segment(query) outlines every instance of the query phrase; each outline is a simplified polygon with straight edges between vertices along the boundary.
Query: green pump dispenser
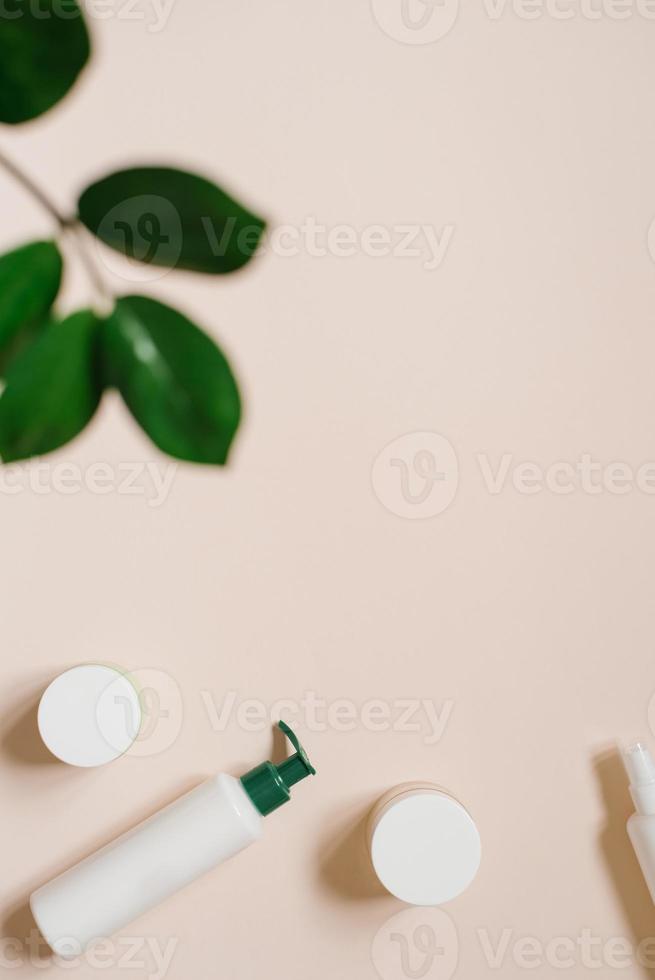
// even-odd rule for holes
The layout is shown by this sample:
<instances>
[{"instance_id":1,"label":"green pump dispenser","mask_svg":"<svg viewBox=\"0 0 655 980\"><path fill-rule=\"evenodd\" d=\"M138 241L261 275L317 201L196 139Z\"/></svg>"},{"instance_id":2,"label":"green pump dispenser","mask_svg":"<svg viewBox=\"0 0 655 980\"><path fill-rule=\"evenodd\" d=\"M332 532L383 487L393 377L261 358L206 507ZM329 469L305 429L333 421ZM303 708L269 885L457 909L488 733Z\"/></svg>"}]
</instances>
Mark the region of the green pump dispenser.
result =
<instances>
[{"instance_id":1,"label":"green pump dispenser","mask_svg":"<svg viewBox=\"0 0 655 980\"><path fill-rule=\"evenodd\" d=\"M277 725L293 745L295 753L277 766L269 761L265 762L251 770L241 777L241 783L259 812L265 816L273 811L290 799L290 787L310 775L314 775L315 771L297 737L285 722L281 721Z\"/></svg>"}]
</instances>

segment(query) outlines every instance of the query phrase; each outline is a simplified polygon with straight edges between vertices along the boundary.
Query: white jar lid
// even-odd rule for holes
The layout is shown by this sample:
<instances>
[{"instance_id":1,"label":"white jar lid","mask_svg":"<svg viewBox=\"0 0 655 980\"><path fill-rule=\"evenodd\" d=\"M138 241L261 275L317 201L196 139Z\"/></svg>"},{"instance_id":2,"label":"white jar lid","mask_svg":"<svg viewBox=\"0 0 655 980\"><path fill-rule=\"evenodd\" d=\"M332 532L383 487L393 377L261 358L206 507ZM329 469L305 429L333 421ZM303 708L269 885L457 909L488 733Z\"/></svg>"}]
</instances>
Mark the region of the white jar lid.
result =
<instances>
[{"instance_id":1,"label":"white jar lid","mask_svg":"<svg viewBox=\"0 0 655 980\"><path fill-rule=\"evenodd\" d=\"M74 766L87 767L102 765L122 755L130 746L138 735L141 722L141 708L138 692L128 678L117 669L100 664L85 664L71 668L54 679L42 695L38 711L38 728L45 745L60 760Z\"/></svg>"},{"instance_id":2,"label":"white jar lid","mask_svg":"<svg viewBox=\"0 0 655 980\"><path fill-rule=\"evenodd\" d=\"M465 890L475 877L481 861L481 841L476 825L467 810L457 800L435 787L423 785L412 789L400 787L383 797L374 810L370 822L370 847L372 862L377 876L386 889L402 901L415 905L432 906L447 902Z\"/></svg>"}]
</instances>

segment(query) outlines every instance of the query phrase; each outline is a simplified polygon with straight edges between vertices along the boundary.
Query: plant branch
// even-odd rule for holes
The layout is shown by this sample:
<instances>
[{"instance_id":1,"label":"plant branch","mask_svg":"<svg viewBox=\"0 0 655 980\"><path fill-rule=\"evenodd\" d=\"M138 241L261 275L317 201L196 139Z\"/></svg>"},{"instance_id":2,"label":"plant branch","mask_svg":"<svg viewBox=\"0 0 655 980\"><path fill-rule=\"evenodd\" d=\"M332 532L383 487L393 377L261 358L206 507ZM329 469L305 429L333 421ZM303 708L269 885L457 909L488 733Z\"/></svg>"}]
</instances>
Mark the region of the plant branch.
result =
<instances>
[{"instance_id":1,"label":"plant branch","mask_svg":"<svg viewBox=\"0 0 655 980\"><path fill-rule=\"evenodd\" d=\"M97 312L101 314L108 314L113 307L114 297L101 276L89 250L86 245L84 228L74 219L69 223L62 226L62 230L64 234L68 233L69 238L77 254L98 297L99 302Z\"/></svg>"},{"instance_id":2,"label":"plant branch","mask_svg":"<svg viewBox=\"0 0 655 980\"><path fill-rule=\"evenodd\" d=\"M74 219L67 219L40 188L0 150L0 165L29 192L54 219L62 229L69 226Z\"/></svg>"},{"instance_id":3,"label":"plant branch","mask_svg":"<svg viewBox=\"0 0 655 980\"><path fill-rule=\"evenodd\" d=\"M105 312L113 301L112 294L104 282L86 246L83 235L83 230L75 217L66 217L57 207L43 190L0 150L0 166L24 188L43 208L55 221L59 227L60 232L68 235L85 269L91 283L99 298L101 306Z\"/></svg>"}]
</instances>

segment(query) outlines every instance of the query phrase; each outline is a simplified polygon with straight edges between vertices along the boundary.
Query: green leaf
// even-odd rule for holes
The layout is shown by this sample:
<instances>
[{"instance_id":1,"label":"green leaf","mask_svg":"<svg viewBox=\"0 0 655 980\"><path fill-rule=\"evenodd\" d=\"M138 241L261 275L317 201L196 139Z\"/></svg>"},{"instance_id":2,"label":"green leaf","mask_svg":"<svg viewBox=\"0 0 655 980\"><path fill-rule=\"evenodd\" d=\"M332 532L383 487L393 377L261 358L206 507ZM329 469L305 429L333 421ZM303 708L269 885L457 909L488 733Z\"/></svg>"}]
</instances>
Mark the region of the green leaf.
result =
<instances>
[{"instance_id":1,"label":"green leaf","mask_svg":"<svg viewBox=\"0 0 655 980\"><path fill-rule=\"evenodd\" d=\"M72 86L89 57L90 43L83 16L75 0L3 0L0 36L0 121L13 124L24 122L40 115L59 102Z\"/></svg>"},{"instance_id":2,"label":"green leaf","mask_svg":"<svg viewBox=\"0 0 655 980\"><path fill-rule=\"evenodd\" d=\"M128 296L118 300L114 312L103 325L102 348L106 381L118 388L134 417L156 445L167 454L188 461L215 464L224 464L240 418L240 401L237 386L225 357L211 339L179 312L152 299L140 296Z\"/></svg>"},{"instance_id":3,"label":"green leaf","mask_svg":"<svg viewBox=\"0 0 655 980\"><path fill-rule=\"evenodd\" d=\"M79 217L86 227L108 245L132 258L151 264L213 274L229 273L240 268L250 260L258 247L265 222L247 210L214 184L199 176L170 168L145 167L118 171L93 184L82 193L78 203Z\"/></svg>"},{"instance_id":4,"label":"green leaf","mask_svg":"<svg viewBox=\"0 0 655 980\"><path fill-rule=\"evenodd\" d=\"M101 388L97 365L98 319L91 311L80 311L49 326L34 343L23 351L10 366L5 378L5 386L0 395L0 455L5 462L47 453L66 443L80 432L92 417L100 400Z\"/></svg>"},{"instance_id":5,"label":"green leaf","mask_svg":"<svg viewBox=\"0 0 655 980\"><path fill-rule=\"evenodd\" d=\"M62 272L62 259L55 243L50 241L37 241L23 246L0 257L0 372L4 372L11 359L35 337L45 324L60 287Z\"/></svg>"}]
</instances>

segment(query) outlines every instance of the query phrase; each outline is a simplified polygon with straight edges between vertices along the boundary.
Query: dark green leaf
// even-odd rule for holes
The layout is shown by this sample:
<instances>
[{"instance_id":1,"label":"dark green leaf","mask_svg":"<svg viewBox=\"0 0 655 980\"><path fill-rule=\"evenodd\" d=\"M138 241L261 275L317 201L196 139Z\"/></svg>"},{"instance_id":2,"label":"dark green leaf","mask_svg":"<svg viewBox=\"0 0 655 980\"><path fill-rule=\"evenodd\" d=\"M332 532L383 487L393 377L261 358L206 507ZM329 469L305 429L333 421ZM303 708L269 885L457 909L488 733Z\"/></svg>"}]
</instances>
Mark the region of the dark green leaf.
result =
<instances>
[{"instance_id":1,"label":"dark green leaf","mask_svg":"<svg viewBox=\"0 0 655 980\"><path fill-rule=\"evenodd\" d=\"M25 345L31 341L44 326L60 287L62 271L62 259L55 243L48 241L40 241L25 245L0 257L0 372L4 372L9 362Z\"/></svg>"},{"instance_id":2,"label":"dark green leaf","mask_svg":"<svg viewBox=\"0 0 655 980\"><path fill-rule=\"evenodd\" d=\"M238 269L248 262L256 251L265 224L263 220L249 212L215 185L199 176L169 168L146 167L119 171L88 187L79 198L78 208L81 221L105 243L128 256L150 264L215 274L229 273Z\"/></svg>"},{"instance_id":3,"label":"dark green leaf","mask_svg":"<svg viewBox=\"0 0 655 980\"><path fill-rule=\"evenodd\" d=\"M107 382L117 387L135 418L157 446L169 455L194 462L224 464L240 418L240 402L237 386L226 359L212 340L179 312L149 298L130 295L119 300L112 315L103 325L102 351Z\"/></svg>"},{"instance_id":4,"label":"dark green leaf","mask_svg":"<svg viewBox=\"0 0 655 980\"><path fill-rule=\"evenodd\" d=\"M50 452L67 442L80 432L92 417L100 400L101 390L97 368L98 319L89 311L80 311L48 327L33 344L21 353L7 371L4 388L0 396L0 455L4 463Z\"/></svg>"},{"instance_id":5,"label":"dark green leaf","mask_svg":"<svg viewBox=\"0 0 655 980\"><path fill-rule=\"evenodd\" d=\"M0 18L0 121L13 124L20 123L40 115L57 103L69 90L89 57L90 49L89 38L82 14L75 0L3 0Z\"/></svg>"}]
</instances>

